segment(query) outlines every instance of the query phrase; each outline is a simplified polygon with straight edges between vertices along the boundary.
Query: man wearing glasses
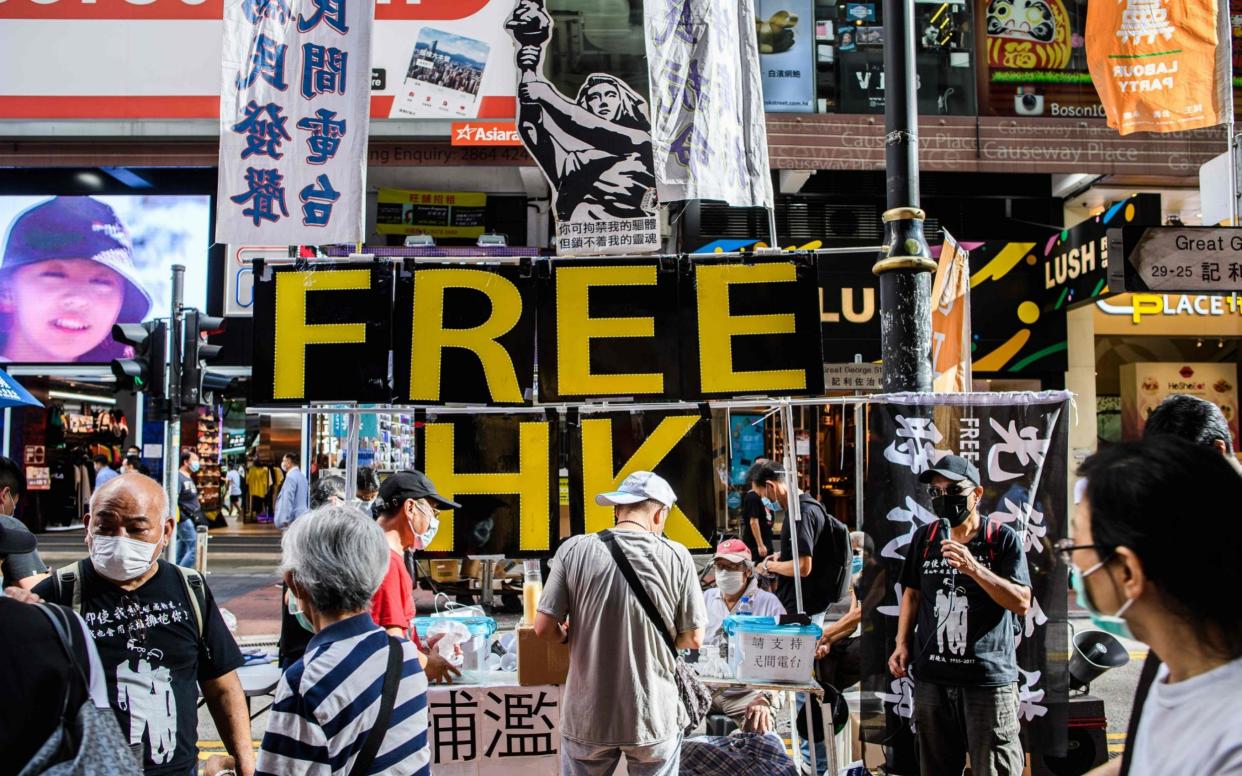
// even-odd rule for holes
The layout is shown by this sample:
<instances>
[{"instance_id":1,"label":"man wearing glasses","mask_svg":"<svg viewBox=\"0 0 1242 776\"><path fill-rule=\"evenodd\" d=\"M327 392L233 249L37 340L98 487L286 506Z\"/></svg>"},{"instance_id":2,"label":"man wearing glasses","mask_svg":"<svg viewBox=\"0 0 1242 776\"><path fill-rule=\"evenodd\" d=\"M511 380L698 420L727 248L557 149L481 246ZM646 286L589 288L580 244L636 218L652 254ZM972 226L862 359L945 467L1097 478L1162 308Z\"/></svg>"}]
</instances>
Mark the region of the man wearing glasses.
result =
<instances>
[{"instance_id":1,"label":"man wearing glasses","mask_svg":"<svg viewBox=\"0 0 1242 776\"><path fill-rule=\"evenodd\" d=\"M431 480L421 471L410 470L393 473L379 488L378 501L373 510L379 525L384 531L390 550L390 565L385 577L372 599L371 614L374 621L392 636L412 639L419 651L424 655L423 669L431 683L452 682L451 675L460 675L460 671L433 649L436 638L423 645L410 623L416 615L413 597L413 576L408 566L406 553L425 549L432 541L439 527L438 513L442 509L459 509L461 505L438 494Z\"/></svg>"},{"instance_id":2,"label":"man wearing glasses","mask_svg":"<svg viewBox=\"0 0 1242 776\"><path fill-rule=\"evenodd\" d=\"M1016 533L1003 523L982 520L977 509L984 492L976 465L960 456L947 455L919 477L928 486L937 520L915 530L900 578L903 589L896 645L888 669L897 679L910 675L915 682L915 709L922 776L961 776L968 752L974 775L1021 774L1025 762L1019 736L1019 701L1015 637L1031 602L1030 578L1022 545Z\"/></svg>"},{"instance_id":3,"label":"man wearing glasses","mask_svg":"<svg viewBox=\"0 0 1242 776\"><path fill-rule=\"evenodd\" d=\"M165 490L155 480L135 472L115 477L92 494L86 539L90 558L60 570L36 586L34 593L46 600L75 608L84 619L96 644L107 681L109 699L121 727L144 766L144 774L185 776L196 768L199 687L228 753L237 760L237 774L253 774L254 756L246 701L236 671L244 661L201 576L160 559L174 529Z\"/></svg>"}]
</instances>

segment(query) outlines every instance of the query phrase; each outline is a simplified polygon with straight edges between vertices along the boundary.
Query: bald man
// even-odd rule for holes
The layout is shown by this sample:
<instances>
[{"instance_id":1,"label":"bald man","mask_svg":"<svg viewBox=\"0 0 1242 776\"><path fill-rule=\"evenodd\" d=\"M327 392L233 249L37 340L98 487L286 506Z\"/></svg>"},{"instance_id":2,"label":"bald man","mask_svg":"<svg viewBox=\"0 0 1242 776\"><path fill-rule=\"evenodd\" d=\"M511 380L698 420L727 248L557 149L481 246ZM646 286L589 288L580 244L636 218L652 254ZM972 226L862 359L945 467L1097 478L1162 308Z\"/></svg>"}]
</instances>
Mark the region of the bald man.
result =
<instances>
[{"instance_id":1,"label":"bald man","mask_svg":"<svg viewBox=\"0 0 1242 776\"><path fill-rule=\"evenodd\" d=\"M157 481L137 473L126 473L109 481L92 495L86 537L89 558L60 570L33 590L44 599L73 606L75 588L81 591L79 611L95 640L107 680L110 704L136 753L141 751L145 774L186 776L197 764L197 702L199 685L226 748L238 764L237 773L248 776L253 773L254 761L247 705L236 670L244 662L202 577L190 569L179 568L160 559L174 529L165 492Z\"/></svg>"}]
</instances>

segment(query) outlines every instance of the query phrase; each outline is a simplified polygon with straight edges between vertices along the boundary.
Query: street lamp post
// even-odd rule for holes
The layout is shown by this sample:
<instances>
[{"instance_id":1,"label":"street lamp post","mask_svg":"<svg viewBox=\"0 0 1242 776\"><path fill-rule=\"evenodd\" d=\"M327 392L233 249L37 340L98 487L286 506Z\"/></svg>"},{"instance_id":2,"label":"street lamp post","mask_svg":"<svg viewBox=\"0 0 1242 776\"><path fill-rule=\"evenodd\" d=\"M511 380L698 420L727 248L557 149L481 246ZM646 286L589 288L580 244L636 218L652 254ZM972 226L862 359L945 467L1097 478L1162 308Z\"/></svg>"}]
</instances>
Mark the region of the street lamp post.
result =
<instances>
[{"instance_id":1,"label":"street lamp post","mask_svg":"<svg viewBox=\"0 0 1242 776\"><path fill-rule=\"evenodd\" d=\"M923 232L924 213L919 207L918 131L913 0L883 0L884 22L886 194L884 246L873 270L879 277L884 391L930 391L932 386L930 293L935 265Z\"/></svg>"}]
</instances>

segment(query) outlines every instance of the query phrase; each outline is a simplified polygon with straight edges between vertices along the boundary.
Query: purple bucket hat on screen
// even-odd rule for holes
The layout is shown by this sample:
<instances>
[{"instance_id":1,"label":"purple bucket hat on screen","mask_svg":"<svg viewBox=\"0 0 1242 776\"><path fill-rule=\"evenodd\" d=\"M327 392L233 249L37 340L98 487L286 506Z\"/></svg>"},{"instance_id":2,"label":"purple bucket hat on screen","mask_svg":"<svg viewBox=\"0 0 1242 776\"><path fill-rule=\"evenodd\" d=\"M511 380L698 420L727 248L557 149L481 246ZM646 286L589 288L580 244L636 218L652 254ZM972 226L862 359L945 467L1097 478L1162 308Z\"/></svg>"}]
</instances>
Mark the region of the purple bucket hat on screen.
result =
<instances>
[{"instance_id":1,"label":"purple bucket hat on screen","mask_svg":"<svg viewBox=\"0 0 1242 776\"><path fill-rule=\"evenodd\" d=\"M111 207L89 196L53 197L28 208L14 219L7 234L0 270L10 270L51 259L88 259L104 265L126 280L126 291L118 322L139 322L145 318L151 307L151 298L138 279L133 262L131 238L126 228Z\"/></svg>"}]
</instances>

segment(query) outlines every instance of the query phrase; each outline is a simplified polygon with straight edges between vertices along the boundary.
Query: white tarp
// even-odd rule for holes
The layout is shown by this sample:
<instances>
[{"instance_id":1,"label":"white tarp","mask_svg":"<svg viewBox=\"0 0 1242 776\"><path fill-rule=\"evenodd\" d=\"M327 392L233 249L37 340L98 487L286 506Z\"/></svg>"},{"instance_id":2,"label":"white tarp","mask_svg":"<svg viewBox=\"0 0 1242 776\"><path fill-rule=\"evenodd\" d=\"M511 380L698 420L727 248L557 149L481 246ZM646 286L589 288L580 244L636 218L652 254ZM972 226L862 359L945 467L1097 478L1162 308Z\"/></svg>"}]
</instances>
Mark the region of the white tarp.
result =
<instances>
[{"instance_id":1,"label":"white tarp","mask_svg":"<svg viewBox=\"0 0 1242 776\"><path fill-rule=\"evenodd\" d=\"M653 109L651 122L658 196L661 203L697 199L727 201L730 205L771 207L773 202L753 0L648 0L645 4L646 40Z\"/></svg>"},{"instance_id":2,"label":"white tarp","mask_svg":"<svg viewBox=\"0 0 1242 776\"><path fill-rule=\"evenodd\" d=\"M367 152L373 0L315 0L290 6L285 0L228 0L225 5L216 242L226 243L294 245L357 242L363 238L364 194Z\"/></svg>"}]
</instances>

